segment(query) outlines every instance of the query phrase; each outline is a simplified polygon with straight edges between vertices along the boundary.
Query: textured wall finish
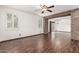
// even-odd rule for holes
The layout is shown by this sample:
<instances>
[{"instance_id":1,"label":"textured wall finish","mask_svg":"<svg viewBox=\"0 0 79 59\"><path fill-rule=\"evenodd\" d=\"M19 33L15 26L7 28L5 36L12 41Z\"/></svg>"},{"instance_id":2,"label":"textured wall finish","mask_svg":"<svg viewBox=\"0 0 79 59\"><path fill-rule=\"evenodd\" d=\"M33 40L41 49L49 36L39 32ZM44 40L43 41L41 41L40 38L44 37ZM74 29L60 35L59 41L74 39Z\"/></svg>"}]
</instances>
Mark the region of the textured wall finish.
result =
<instances>
[{"instance_id":1,"label":"textured wall finish","mask_svg":"<svg viewBox=\"0 0 79 59\"><path fill-rule=\"evenodd\" d=\"M72 35L71 33L72 39L77 40L79 40L79 9L75 10L71 13L71 21L72 19L71 23L71 27L72 29L71 31Z\"/></svg>"}]
</instances>

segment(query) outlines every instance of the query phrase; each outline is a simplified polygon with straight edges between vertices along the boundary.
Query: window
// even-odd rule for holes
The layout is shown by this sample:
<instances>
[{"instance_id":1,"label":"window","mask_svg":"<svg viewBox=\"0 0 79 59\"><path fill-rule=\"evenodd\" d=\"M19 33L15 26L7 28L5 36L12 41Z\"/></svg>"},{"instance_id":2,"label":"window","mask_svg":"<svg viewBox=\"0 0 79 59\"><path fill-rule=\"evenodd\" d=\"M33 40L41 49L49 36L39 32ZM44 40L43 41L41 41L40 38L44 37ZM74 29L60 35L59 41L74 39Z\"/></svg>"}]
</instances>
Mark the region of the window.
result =
<instances>
[{"instance_id":1,"label":"window","mask_svg":"<svg viewBox=\"0 0 79 59\"><path fill-rule=\"evenodd\" d=\"M9 13L7 13L7 29L17 29L18 27L18 17L16 15Z\"/></svg>"}]
</instances>

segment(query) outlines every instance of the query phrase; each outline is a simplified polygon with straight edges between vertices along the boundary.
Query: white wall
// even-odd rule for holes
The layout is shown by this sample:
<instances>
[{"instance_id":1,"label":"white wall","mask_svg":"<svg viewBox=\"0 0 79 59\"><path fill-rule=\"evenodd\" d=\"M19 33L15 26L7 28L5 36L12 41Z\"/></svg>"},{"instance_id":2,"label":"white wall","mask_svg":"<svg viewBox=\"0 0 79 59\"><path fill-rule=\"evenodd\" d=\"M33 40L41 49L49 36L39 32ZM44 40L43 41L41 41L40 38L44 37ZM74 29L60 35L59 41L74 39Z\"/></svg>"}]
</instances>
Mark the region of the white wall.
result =
<instances>
[{"instance_id":1,"label":"white wall","mask_svg":"<svg viewBox=\"0 0 79 59\"><path fill-rule=\"evenodd\" d=\"M54 21L56 23L54 25L55 31L60 31L71 32L71 17L69 16L65 16L67 17L61 17L48 20L50 21Z\"/></svg>"},{"instance_id":2,"label":"white wall","mask_svg":"<svg viewBox=\"0 0 79 59\"><path fill-rule=\"evenodd\" d=\"M0 7L0 41L2 41L16 38L21 37L33 35L43 33L43 21L42 17L41 17L37 15L25 12L21 11L8 8ZM8 30L6 26L7 24L7 19L6 15L7 13L11 13L17 15L17 16L19 19L18 23L20 24L18 25L19 27L16 31L15 29L13 30ZM39 28L39 24L41 21L41 25ZM18 35L21 34L21 36ZM39 21L40 21L40 22L39 23Z\"/></svg>"}]
</instances>

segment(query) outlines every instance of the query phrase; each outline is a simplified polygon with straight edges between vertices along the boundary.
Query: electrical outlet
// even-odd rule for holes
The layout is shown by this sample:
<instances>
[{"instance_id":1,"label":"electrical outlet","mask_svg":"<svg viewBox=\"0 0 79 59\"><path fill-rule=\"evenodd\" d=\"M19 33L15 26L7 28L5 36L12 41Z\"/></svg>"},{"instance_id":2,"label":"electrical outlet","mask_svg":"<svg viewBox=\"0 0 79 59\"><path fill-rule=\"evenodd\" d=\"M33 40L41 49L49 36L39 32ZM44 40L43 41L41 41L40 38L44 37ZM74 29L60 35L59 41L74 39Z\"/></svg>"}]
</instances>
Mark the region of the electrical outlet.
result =
<instances>
[{"instance_id":1,"label":"electrical outlet","mask_svg":"<svg viewBox=\"0 0 79 59\"><path fill-rule=\"evenodd\" d=\"M21 36L21 34L18 35Z\"/></svg>"}]
</instances>

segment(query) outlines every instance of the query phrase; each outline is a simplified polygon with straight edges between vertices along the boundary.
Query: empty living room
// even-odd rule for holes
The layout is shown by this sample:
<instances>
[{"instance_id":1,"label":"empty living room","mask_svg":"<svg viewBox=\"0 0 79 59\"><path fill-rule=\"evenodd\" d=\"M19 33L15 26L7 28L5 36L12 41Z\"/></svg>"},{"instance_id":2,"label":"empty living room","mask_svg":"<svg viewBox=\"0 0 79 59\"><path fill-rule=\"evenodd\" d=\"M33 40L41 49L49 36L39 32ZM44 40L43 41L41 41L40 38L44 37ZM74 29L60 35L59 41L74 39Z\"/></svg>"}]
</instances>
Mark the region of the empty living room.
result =
<instances>
[{"instance_id":1,"label":"empty living room","mask_svg":"<svg viewBox=\"0 0 79 59\"><path fill-rule=\"evenodd\" d=\"M78 53L79 51L79 24L78 26L79 22L79 5L0 5L0 53Z\"/></svg>"}]
</instances>

